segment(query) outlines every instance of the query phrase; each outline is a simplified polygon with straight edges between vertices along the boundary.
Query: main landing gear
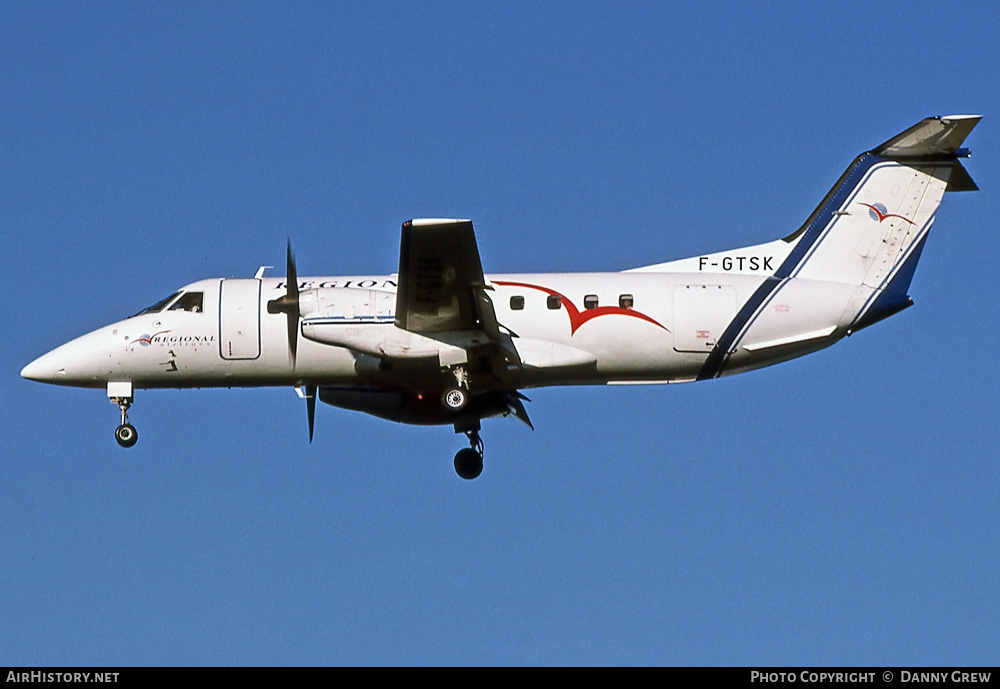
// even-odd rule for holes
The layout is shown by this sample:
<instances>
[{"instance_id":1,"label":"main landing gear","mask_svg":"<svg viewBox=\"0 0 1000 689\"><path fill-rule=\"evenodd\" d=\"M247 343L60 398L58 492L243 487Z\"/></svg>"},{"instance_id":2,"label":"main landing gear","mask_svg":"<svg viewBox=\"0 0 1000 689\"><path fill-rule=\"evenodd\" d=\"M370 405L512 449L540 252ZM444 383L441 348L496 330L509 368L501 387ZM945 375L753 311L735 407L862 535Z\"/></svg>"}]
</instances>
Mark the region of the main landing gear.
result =
<instances>
[{"instance_id":1,"label":"main landing gear","mask_svg":"<svg viewBox=\"0 0 1000 689\"><path fill-rule=\"evenodd\" d=\"M476 478L482 473L483 465L484 444L479 434L479 428L465 431L470 443L471 448L461 450L455 455L454 462L456 473L465 480L471 480Z\"/></svg>"},{"instance_id":2,"label":"main landing gear","mask_svg":"<svg viewBox=\"0 0 1000 689\"><path fill-rule=\"evenodd\" d=\"M457 387L453 387L446 390L442 397L442 402L445 408L452 412L458 412L465 408L468 402L469 396L467 390Z\"/></svg>"},{"instance_id":3,"label":"main landing gear","mask_svg":"<svg viewBox=\"0 0 1000 689\"><path fill-rule=\"evenodd\" d=\"M464 432L469 440L470 448L461 450L455 455L454 465L457 475L466 480L476 479L483 471L483 462L484 444L479 434L480 426L478 419L471 422L467 419L456 421L455 428L456 432ZM470 402L469 377L464 366L459 365L451 368L451 372L454 376L454 384L446 388L440 399L442 406L452 414L461 417L460 412L464 411Z\"/></svg>"},{"instance_id":4,"label":"main landing gear","mask_svg":"<svg viewBox=\"0 0 1000 689\"><path fill-rule=\"evenodd\" d=\"M451 369L455 379L455 385L448 387L442 395L441 400L443 406L451 412L458 412L463 410L469 402L469 384L467 372L463 366L458 366Z\"/></svg>"}]
</instances>

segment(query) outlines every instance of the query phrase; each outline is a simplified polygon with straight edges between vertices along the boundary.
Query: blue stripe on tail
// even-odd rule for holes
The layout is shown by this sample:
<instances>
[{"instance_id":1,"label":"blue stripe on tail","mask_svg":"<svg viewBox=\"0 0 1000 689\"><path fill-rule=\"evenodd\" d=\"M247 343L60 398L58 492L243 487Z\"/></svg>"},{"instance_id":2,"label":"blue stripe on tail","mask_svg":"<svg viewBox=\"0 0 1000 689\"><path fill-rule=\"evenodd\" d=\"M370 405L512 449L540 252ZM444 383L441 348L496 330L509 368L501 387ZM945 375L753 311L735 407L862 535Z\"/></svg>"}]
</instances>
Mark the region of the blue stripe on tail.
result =
<instances>
[{"instance_id":1,"label":"blue stripe on tail","mask_svg":"<svg viewBox=\"0 0 1000 689\"><path fill-rule=\"evenodd\" d=\"M697 381L718 377L723 371L732 347L749 322L771 295L805 260L833 219L835 213L855 190L869 170L884 159L872 154L863 154L856 160L853 167L810 224L797 244L771 277L767 278L743 306L717 341L699 373Z\"/></svg>"}]
</instances>

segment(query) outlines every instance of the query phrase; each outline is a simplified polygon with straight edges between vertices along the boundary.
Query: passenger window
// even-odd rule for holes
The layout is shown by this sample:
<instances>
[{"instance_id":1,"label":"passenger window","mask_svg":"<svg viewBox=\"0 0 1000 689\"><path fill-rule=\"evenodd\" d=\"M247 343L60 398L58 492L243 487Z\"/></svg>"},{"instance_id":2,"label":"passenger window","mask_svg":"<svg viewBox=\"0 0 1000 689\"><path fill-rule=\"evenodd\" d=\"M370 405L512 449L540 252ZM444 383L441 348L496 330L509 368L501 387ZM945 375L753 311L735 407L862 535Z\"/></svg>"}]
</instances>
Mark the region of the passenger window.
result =
<instances>
[{"instance_id":1,"label":"passenger window","mask_svg":"<svg viewBox=\"0 0 1000 689\"><path fill-rule=\"evenodd\" d=\"M598 307L598 299L597 295L586 295L584 298L584 305L585 309L594 309Z\"/></svg>"},{"instance_id":2,"label":"passenger window","mask_svg":"<svg viewBox=\"0 0 1000 689\"><path fill-rule=\"evenodd\" d=\"M547 305L548 309L553 310L557 310L561 308L561 295L549 295L547 299Z\"/></svg>"},{"instance_id":3,"label":"passenger window","mask_svg":"<svg viewBox=\"0 0 1000 689\"><path fill-rule=\"evenodd\" d=\"M525 299L523 296L510 296L510 306L511 310L524 310Z\"/></svg>"},{"instance_id":4,"label":"passenger window","mask_svg":"<svg viewBox=\"0 0 1000 689\"><path fill-rule=\"evenodd\" d=\"M169 311L180 310L196 313L202 312L203 308L203 292L187 292L170 307Z\"/></svg>"},{"instance_id":5,"label":"passenger window","mask_svg":"<svg viewBox=\"0 0 1000 689\"><path fill-rule=\"evenodd\" d=\"M622 294L619 298L619 307L626 309L632 309L634 305L634 299L632 294Z\"/></svg>"}]
</instances>

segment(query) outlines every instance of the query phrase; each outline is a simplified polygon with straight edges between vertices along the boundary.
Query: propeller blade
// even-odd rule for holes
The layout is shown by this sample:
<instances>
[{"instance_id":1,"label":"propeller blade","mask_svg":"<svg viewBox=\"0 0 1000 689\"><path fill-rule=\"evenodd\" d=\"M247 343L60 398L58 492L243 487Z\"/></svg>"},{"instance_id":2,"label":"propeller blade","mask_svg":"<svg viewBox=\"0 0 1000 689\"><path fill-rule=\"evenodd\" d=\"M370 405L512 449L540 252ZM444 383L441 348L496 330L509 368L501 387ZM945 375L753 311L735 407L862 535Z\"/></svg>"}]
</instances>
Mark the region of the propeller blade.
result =
<instances>
[{"instance_id":1,"label":"propeller blade","mask_svg":"<svg viewBox=\"0 0 1000 689\"><path fill-rule=\"evenodd\" d=\"M286 287L288 296L294 298L297 305L299 291L295 259L292 250L289 237L286 247L286 273L287 283Z\"/></svg>"},{"instance_id":2,"label":"propeller blade","mask_svg":"<svg viewBox=\"0 0 1000 689\"><path fill-rule=\"evenodd\" d=\"M286 314L286 327L289 352L293 366L296 360L300 313L299 298L299 291L296 267L289 238L286 249L286 294L279 298L269 301L267 305L268 312L272 314L282 313Z\"/></svg>"},{"instance_id":3,"label":"propeller blade","mask_svg":"<svg viewBox=\"0 0 1000 689\"><path fill-rule=\"evenodd\" d=\"M298 325L300 313L299 304L299 292L296 265L289 238L286 245L286 296L289 303L289 309L286 313L287 334L289 350L292 362L295 363L297 353Z\"/></svg>"},{"instance_id":4,"label":"propeller blade","mask_svg":"<svg viewBox=\"0 0 1000 689\"><path fill-rule=\"evenodd\" d=\"M314 385L306 385L306 399L309 434L309 442L311 443L313 439L315 414L316 407L317 387Z\"/></svg>"},{"instance_id":5,"label":"propeller blade","mask_svg":"<svg viewBox=\"0 0 1000 689\"><path fill-rule=\"evenodd\" d=\"M286 318L287 336L290 356L293 366L296 360L297 350L298 320L297 315L293 315L292 313L287 313Z\"/></svg>"}]
</instances>

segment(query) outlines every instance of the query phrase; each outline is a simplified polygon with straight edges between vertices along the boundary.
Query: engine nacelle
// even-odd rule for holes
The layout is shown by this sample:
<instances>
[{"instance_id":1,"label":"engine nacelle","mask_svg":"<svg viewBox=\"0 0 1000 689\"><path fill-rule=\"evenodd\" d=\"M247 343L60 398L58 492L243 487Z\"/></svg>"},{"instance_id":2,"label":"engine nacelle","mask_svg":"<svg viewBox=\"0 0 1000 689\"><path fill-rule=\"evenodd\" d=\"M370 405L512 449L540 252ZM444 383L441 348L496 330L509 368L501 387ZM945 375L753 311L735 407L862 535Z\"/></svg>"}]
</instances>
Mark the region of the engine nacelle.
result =
<instances>
[{"instance_id":1,"label":"engine nacelle","mask_svg":"<svg viewBox=\"0 0 1000 689\"><path fill-rule=\"evenodd\" d=\"M466 347L482 344L477 334L450 334L449 341L425 336L396 327L394 323L395 294L374 290L339 288L316 288L300 292L299 307L302 318L301 333L307 339L324 344L339 346L381 358L398 359L416 359L437 358L442 366L453 366L467 362Z\"/></svg>"},{"instance_id":2,"label":"engine nacelle","mask_svg":"<svg viewBox=\"0 0 1000 689\"><path fill-rule=\"evenodd\" d=\"M335 318L347 323L366 323L392 321L394 317L395 302L396 298L394 293L376 290L347 288L314 288L299 292L299 315L304 318L324 317Z\"/></svg>"},{"instance_id":3,"label":"engine nacelle","mask_svg":"<svg viewBox=\"0 0 1000 689\"><path fill-rule=\"evenodd\" d=\"M337 317L314 317L302 322L302 333L305 338L320 343L344 347L359 352L381 358L398 359L416 359L437 358L443 367L463 363L467 360L466 348L397 328L392 321L376 324L352 323Z\"/></svg>"}]
</instances>

